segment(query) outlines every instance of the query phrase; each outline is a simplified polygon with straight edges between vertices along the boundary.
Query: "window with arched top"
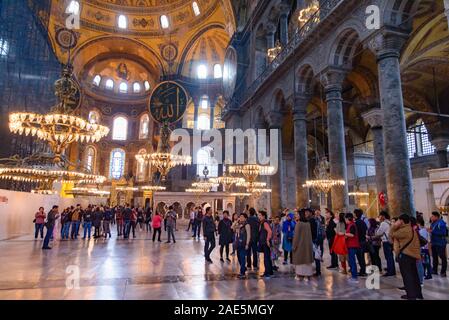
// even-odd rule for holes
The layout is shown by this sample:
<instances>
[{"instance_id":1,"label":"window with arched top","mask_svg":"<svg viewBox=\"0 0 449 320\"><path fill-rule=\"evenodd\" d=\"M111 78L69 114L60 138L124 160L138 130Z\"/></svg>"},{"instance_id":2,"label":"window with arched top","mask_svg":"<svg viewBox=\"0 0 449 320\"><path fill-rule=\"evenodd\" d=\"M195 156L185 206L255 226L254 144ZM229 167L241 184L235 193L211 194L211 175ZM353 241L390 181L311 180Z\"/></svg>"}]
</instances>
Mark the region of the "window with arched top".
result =
<instances>
[{"instance_id":1,"label":"window with arched top","mask_svg":"<svg viewBox=\"0 0 449 320\"><path fill-rule=\"evenodd\" d=\"M128 121L126 118L120 116L120 117L115 118L113 124L113 140L119 140L123 141L127 139L127 135Z\"/></svg>"},{"instance_id":2,"label":"window with arched top","mask_svg":"<svg viewBox=\"0 0 449 320\"><path fill-rule=\"evenodd\" d=\"M136 176L138 181L143 181L145 180L147 164L146 162L142 160L138 160L137 163ZM146 150L145 149L141 149L139 152L139 154L145 154L146 152Z\"/></svg>"},{"instance_id":3,"label":"window with arched top","mask_svg":"<svg viewBox=\"0 0 449 320\"><path fill-rule=\"evenodd\" d=\"M128 22L126 16L122 15L119 15L118 18L118 27L121 29L127 29L128 25Z\"/></svg>"},{"instance_id":4,"label":"window with arched top","mask_svg":"<svg viewBox=\"0 0 449 320\"><path fill-rule=\"evenodd\" d=\"M169 27L169 21L167 16L166 15L162 15L160 18L161 27L164 29L170 28Z\"/></svg>"},{"instance_id":5,"label":"window with arched top","mask_svg":"<svg viewBox=\"0 0 449 320\"><path fill-rule=\"evenodd\" d=\"M407 144L409 156L411 158L419 157L434 154L435 152L435 148L430 141L427 129L424 122L422 120L418 120L414 125L409 127L407 131Z\"/></svg>"},{"instance_id":6,"label":"window with arched top","mask_svg":"<svg viewBox=\"0 0 449 320\"><path fill-rule=\"evenodd\" d=\"M151 88L149 81L145 81L144 83L145 91L149 91Z\"/></svg>"},{"instance_id":7,"label":"window with arched top","mask_svg":"<svg viewBox=\"0 0 449 320\"><path fill-rule=\"evenodd\" d=\"M125 151L122 149L114 149L111 151L110 164L110 178L118 180L119 179L124 175L125 163L125 156L126 158Z\"/></svg>"},{"instance_id":8,"label":"window with arched top","mask_svg":"<svg viewBox=\"0 0 449 320\"><path fill-rule=\"evenodd\" d=\"M100 75L96 75L93 80L93 84L98 87L99 86L101 81L101 77Z\"/></svg>"},{"instance_id":9,"label":"window with arched top","mask_svg":"<svg viewBox=\"0 0 449 320\"><path fill-rule=\"evenodd\" d=\"M204 171L206 167L208 171L208 177L218 177L218 163L214 156L214 153L212 148L208 146L200 149L197 153L197 175L203 177L204 177Z\"/></svg>"},{"instance_id":10,"label":"window with arched top","mask_svg":"<svg viewBox=\"0 0 449 320\"><path fill-rule=\"evenodd\" d=\"M96 111L93 110L89 112L88 119L89 123L94 124L98 124L100 119L99 113Z\"/></svg>"},{"instance_id":11,"label":"window with arched top","mask_svg":"<svg viewBox=\"0 0 449 320\"><path fill-rule=\"evenodd\" d=\"M112 79L108 79L105 84L106 89L111 90L114 88L114 83Z\"/></svg>"},{"instance_id":12,"label":"window with arched top","mask_svg":"<svg viewBox=\"0 0 449 320\"><path fill-rule=\"evenodd\" d=\"M149 130L149 116L146 114L145 114L141 117L140 121L139 132L139 139L146 139L148 138Z\"/></svg>"},{"instance_id":13,"label":"window with arched top","mask_svg":"<svg viewBox=\"0 0 449 320\"><path fill-rule=\"evenodd\" d=\"M80 5L78 1L71 1L69 4L69 5L66 10L66 13L71 14L73 14L78 15L80 11Z\"/></svg>"},{"instance_id":14,"label":"window with arched top","mask_svg":"<svg viewBox=\"0 0 449 320\"><path fill-rule=\"evenodd\" d=\"M85 166L88 171L92 173L95 173L95 168L96 152L95 148L92 146L88 146L86 150L85 157Z\"/></svg>"},{"instance_id":15,"label":"window with arched top","mask_svg":"<svg viewBox=\"0 0 449 320\"><path fill-rule=\"evenodd\" d=\"M195 1L193 1L192 6L193 11L195 15L195 16L199 16L201 13L198 3Z\"/></svg>"},{"instance_id":16,"label":"window with arched top","mask_svg":"<svg viewBox=\"0 0 449 320\"><path fill-rule=\"evenodd\" d=\"M128 89L128 87L127 83L123 82L121 83L120 83L119 87L119 91L122 93L127 93Z\"/></svg>"},{"instance_id":17,"label":"window with arched top","mask_svg":"<svg viewBox=\"0 0 449 320\"><path fill-rule=\"evenodd\" d=\"M136 82L133 84L133 92L135 93L139 93L141 91L141 87L140 83Z\"/></svg>"},{"instance_id":18,"label":"window with arched top","mask_svg":"<svg viewBox=\"0 0 449 320\"><path fill-rule=\"evenodd\" d=\"M222 66L219 64L215 64L214 67L214 77L215 79L222 78L223 76L222 70Z\"/></svg>"},{"instance_id":19,"label":"window with arched top","mask_svg":"<svg viewBox=\"0 0 449 320\"><path fill-rule=\"evenodd\" d=\"M200 79L206 79L208 74L207 66L204 64L199 64L197 68L197 77Z\"/></svg>"}]
</instances>

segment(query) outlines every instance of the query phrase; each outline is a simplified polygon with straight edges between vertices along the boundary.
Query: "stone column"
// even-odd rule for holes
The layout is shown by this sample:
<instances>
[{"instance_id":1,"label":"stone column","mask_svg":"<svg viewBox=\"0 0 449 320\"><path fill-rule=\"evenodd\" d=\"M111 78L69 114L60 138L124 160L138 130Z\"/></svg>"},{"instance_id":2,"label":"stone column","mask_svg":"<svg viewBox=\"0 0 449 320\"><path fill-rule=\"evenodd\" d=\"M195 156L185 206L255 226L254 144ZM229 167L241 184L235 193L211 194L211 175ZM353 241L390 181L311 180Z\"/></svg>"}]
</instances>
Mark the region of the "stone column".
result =
<instances>
[{"instance_id":1,"label":"stone column","mask_svg":"<svg viewBox=\"0 0 449 320\"><path fill-rule=\"evenodd\" d=\"M447 157L448 153L447 149L449 144L449 137L447 136L439 136L432 139L431 142L435 147L439 162L439 167L442 168L447 168L448 166L448 162Z\"/></svg>"},{"instance_id":2,"label":"stone column","mask_svg":"<svg viewBox=\"0 0 449 320\"><path fill-rule=\"evenodd\" d=\"M328 68L324 75L324 82L327 108L328 143L329 147L330 174L332 179L344 180L346 184L342 187L335 187L331 189L332 208L335 212L339 212L343 210L347 210L349 206L347 174L347 164L345 140L345 132L343 114L342 84L346 75L345 71L340 69Z\"/></svg>"},{"instance_id":3,"label":"stone column","mask_svg":"<svg viewBox=\"0 0 449 320\"><path fill-rule=\"evenodd\" d=\"M411 167L408 152L406 136L406 127L400 69L399 59L400 55L400 50L406 39L406 35L386 30L383 33L378 35L370 44L376 53L378 66L380 99L383 116L383 134L385 167L387 186L388 205L391 215L396 217L404 213L411 215L415 215Z\"/></svg>"},{"instance_id":4,"label":"stone column","mask_svg":"<svg viewBox=\"0 0 449 320\"><path fill-rule=\"evenodd\" d=\"M307 106L310 100L310 96L304 94L300 95L299 94L295 96L295 102L293 110L294 134L295 171L296 175L296 206L299 208L304 208L309 207L309 194L308 189L303 187L303 186L308 178L308 157L307 148L308 144L307 137L307 123L306 119L307 111Z\"/></svg>"},{"instance_id":5,"label":"stone column","mask_svg":"<svg viewBox=\"0 0 449 320\"><path fill-rule=\"evenodd\" d=\"M290 6L283 3L279 6L280 13L281 11L280 18L280 41L283 47L288 44L288 15L290 10Z\"/></svg>"},{"instance_id":6,"label":"stone column","mask_svg":"<svg viewBox=\"0 0 449 320\"><path fill-rule=\"evenodd\" d=\"M278 139L278 149L277 147L278 155L278 166L277 171L271 178L271 187L272 191L271 196L271 206L272 214L277 214L278 210L282 208L282 128L281 130L282 122L282 114L278 111L271 111L269 115L269 129L275 129L279 130Z\"/></svg>"},{"instance_id":7,"label":"stone column","mask_svg":"<svg viewBox=\"0 0 449 320\"><path fill-rule=\"evenodd\" d=\"M374 108L361 115L365 121L370 125L373 136L374 157L376 174L376 186L378 195L380 192L387 193L387 186L386 182L384 161L383 138L382 126L383 124L382 110L379 108Z\"/></svg>"},{"instance_id":8,"label":"stone column","mask_svg":"<svg viewBox=\"0 0 449 320\"><path fill-rule=\"evenodd\" d=\"M266 26L266 31L267 47L268 49L276 47L275 46L275 40L274 36L276 31L276 27L274 24L270 23L269 22ZM267 54L266 52L265 54Z\"/></svg>"},{"instance_id":9,"label":"stone column","mask_svg":"<svg viewBox=\"0 0 449 320\"><path fill-rule=\"evenodd\" d=\"M198 121L199 111L199 107L200 99L197 97L193 97L194 109L194 129L197 129Z\"/></svg>"}]
</instances>

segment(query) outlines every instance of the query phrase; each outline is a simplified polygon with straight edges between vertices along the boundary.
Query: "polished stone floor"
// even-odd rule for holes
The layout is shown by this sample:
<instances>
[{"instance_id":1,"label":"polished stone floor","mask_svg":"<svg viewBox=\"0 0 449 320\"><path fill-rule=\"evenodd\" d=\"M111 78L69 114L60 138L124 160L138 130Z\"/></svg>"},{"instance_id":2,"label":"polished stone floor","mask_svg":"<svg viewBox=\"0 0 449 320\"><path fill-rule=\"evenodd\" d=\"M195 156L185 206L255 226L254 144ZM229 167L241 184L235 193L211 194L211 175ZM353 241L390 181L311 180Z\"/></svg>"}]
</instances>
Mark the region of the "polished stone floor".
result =
<instances>
[{"instance_id":1,"label":"polished stone floor","mask_svg":"<svg viewBox=\"0 0 449 320\"><path fill-rule=\"evenodd\" d=\"M401 277L381 279L380 290L367 290L363 279L359 284L350 284L345 276L335 271L325 270L323 276L308 283L299 282L294 279L291 266L282 266L276 276L268 280L259 279L255 271L250 272L247 280L237 279L238 267L237 257L232 257L232 263L220 263L218 248L212 253L213 265L205 264L203 256L203 241L192 240L190 233L184 231L185 227L179 226L176 244L153 243L146 231L138 231L136 239L126 240L116 238L114 233L112 239L63 241L57 240L53 243L53 250L41 251L42 240L36 240L29 234L0 242L1 261L0 266L0 299L192 299L196 300L209 299L235 299L239 300L262 299L344 299L385 300L398 299L402 293L396 288L401 285ZM449 299L449 279L437 278L426 281L423 292L426 299ZM79 288L73 288L72 276L76 274L77 269L80 275Z\"/></svg>"}]
</instances>

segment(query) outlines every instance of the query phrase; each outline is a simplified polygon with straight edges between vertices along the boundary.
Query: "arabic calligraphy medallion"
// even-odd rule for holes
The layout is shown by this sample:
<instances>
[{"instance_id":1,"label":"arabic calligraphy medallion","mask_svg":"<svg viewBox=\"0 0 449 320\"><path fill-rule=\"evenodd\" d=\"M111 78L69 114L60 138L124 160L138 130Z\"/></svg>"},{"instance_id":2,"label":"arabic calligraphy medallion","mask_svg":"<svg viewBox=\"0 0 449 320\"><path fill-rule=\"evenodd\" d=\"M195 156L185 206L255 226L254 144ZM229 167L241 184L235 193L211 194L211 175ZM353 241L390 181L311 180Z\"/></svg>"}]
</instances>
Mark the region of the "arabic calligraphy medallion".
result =
<instances>
[{"instance_id":1,"label":"arabic calligraphy medallion","mask_svg":"<svg viewBox=\"0 0 449 320\"><path fill-rule=\"evenodd\" d=\"M154 90L150 99L150 106L149 104L150 113L155 121L162 123L166 122L169 123L174 123L181 120L187 108L188 101L188 97L185 89L176 82L166 81L158 85Z\"/></svg>"}]
</instances>

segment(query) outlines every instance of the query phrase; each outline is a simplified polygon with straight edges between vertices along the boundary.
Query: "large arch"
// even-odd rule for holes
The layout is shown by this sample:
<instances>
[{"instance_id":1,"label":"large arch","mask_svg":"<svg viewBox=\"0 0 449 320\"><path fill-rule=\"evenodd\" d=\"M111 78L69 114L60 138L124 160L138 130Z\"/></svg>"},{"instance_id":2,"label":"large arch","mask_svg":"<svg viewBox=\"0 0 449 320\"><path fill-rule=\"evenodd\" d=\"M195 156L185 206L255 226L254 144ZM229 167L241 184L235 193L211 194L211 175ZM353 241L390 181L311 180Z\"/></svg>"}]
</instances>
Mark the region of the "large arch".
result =
<instances>
[{"instance_id":1,"label":"large arch","mask_svg":"<svg viewBox=\"0 0 449 320\"><path fill-rule=\"evenodd\" d=\"M352 67L353 59L360 44L360 38L359 34L355 29L351 28L346 28L338 35L336 40L332 46L331 49L328 61L329 61L330 65L342 67Z\"/></svg>"}]
</instances>

